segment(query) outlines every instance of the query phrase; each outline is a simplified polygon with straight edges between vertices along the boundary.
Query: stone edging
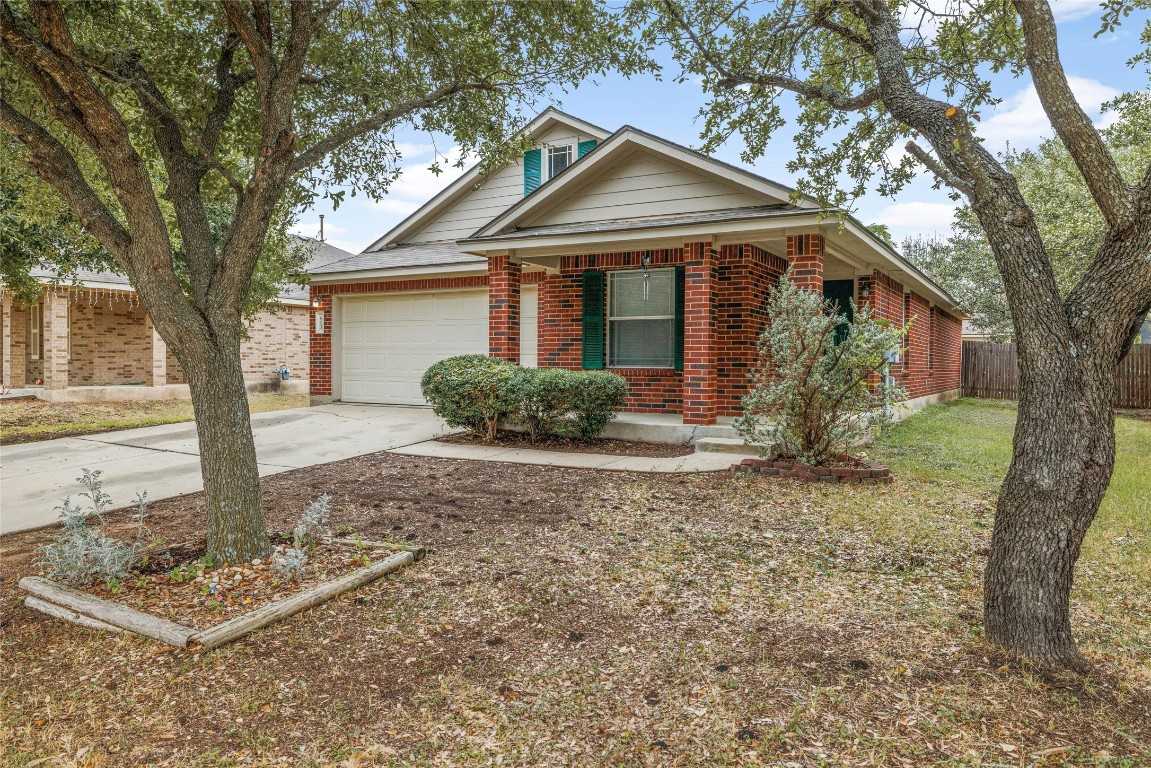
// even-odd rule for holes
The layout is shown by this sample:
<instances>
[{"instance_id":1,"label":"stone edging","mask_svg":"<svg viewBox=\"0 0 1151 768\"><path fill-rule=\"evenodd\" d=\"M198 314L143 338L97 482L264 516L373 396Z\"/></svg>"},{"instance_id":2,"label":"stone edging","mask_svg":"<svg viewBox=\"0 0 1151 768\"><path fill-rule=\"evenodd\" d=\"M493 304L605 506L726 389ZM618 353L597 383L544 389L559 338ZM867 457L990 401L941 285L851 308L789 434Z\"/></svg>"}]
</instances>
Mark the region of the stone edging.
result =
<instances>
[{"instance_id":1,"label":"stone edging","mask_svg":"<svg viewBox=\"0 0 1151 768\"><path fill-rule=\"evenodd\" d=\"M765 475L797 479L812 482L820 482L854 484L866 483L871 484L890 483L894 481L889 468L876 462L843 456L838 460L854 462L855 466L845 467L838 466L834 467L816 466L794 461L745 458L738 464L733 464L730 469L735 473L748 473L757 472Z\"/></svg>"}]
</instances>

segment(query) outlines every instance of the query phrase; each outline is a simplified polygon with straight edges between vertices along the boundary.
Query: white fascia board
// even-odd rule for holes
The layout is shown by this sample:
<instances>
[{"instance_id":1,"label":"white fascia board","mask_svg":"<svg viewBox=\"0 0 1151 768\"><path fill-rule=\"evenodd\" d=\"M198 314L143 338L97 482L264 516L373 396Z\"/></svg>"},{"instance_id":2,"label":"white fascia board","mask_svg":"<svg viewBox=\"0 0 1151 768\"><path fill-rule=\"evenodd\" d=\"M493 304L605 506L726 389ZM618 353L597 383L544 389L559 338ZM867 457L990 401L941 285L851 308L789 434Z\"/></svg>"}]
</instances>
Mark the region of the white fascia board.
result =
<instances>
[{"instance_id":1,"label":"white fascia board","mask_svg":"<svg viewBox=\"0 0 1151 768\"><path fill-rule=\"evenodd\" d=\"M854 218L848 218L843 224L844 230L854 235L871 247L881 260L891 267L888 271L899 271L911 278L910 283L920 293L942 305L961 318L967 317L953 297L924 273ZM910 281L900 280L905 283Z\"/></svg>"},{"instance_id":2,"label":"white fascia board","mask_svg":"<svg viewBox=\"0 0 1151 768\"><path fill-rule=\"evenodd\" d=\"M590 182L609 168L613 158L627 156L638 147L691 167L704 174L752 193L778 200L790 201L793 191L742 171L733 174L735 168L662 141L636 129L625 127L599 146L581 163L574 165L563 174L545 183L529 196L512 206L472 235L473 238L495 235L546 210L550 202L565 199L569 189L577 189ZM798 203L802 208L817 210L814 203L802 198Z\"/></svg>"},{"instance_id":3,"label":"white fascia board","mask_svg":"<svg viewBox=\"0 0 1151 768\"><path fill-rule=\"evenodd\" d=\"M39 283L47 287L56 287L80 290L98 289L105 290L110 290L135 293L135 289L131 284L119 283L113 283L97 281L84 281L82 280L74 282L70 280L56 281L49 278L36 278Z\"/></svg>"},{"instance_id":4,"label":"white fascia board","mask_svg":"<svg viewBox=\"0 0 1151 768\"><path fill-rule=\"evenodd\" d=\"M451 276L458 276L470 274L487 274L487 264L478 262L439 265L431 265L369 270L358 270L335 273L325 273L321 275L312 275L308 284L348 283L385 280L392 278L403 278L424 277L433 278L446 275Z\"/></svg>"},{"instance_id":5,"label":"white fascia board","mask_svg":"<svg viewBox=\"0 0 1151 768\"><path fill-rule=\"evenodd\" d=\"M572 252L571 248L597 247L610 244L644 243L658 241L674 241L680 244L695 240L731 239L737 234L753 238L766 232L800 226L818 225L820 221L819 212L795 211L767 218L751 218L716 222L645 227L640 229L563 234L528 238L511 236L506 238L488 237L480 241L463 240L456 243L462 252L478 255L487 255L511 250L520 255L559 248Z\"/></svg>"},{"instance_id":6,"label":"white fascia board","mask_svg":"<svg viewBox=\"0 0 1151 768\"><path fill-rule=\"evenodd\" d=\"M364 252L378 251L397 244L426 224L479 182L481 163L476 163L461 176L368 247ZM579 133L585 133L601 141L611 134L603 129L550 107L525 126L522 132L531 136L545 131L555 123L561 123L573 128ZM506 166L491 168L489 172L494 173Z\"/></svg>"}]
</instances>

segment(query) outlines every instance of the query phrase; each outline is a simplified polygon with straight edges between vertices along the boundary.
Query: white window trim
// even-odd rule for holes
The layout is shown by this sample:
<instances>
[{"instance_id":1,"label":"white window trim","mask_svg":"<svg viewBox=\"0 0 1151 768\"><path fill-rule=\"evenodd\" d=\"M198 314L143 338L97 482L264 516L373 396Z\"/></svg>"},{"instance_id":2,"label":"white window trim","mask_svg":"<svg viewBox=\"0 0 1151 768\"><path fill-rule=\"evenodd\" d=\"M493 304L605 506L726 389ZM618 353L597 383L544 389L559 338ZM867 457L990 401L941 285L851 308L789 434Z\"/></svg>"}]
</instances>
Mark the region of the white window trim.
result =
<instances>
[{"instance_id":1,"label":"white window trim","mask_svg":"<svg viewBox=\"0 0 1151 768\"><path fill-rule=\"evenodd\" d=\"M38 360L41 358L42 342L42 305L38 302L30 306L30 327L29 352L31 360Z\"/></svg>"},{"instance_id":2,"label":"white window trim","mask_svg":"<svg viewBox=\"0 0 1151 768\"><path fill-rule=\"evenodd\" d=\"M635 316L617 317L612 315L612 276L635 271L636 270L614 270L607 273L606 286L606 298L605 355L608 369L639 370L673 370L675 365L674 332L673 336L672 363L666 366L646 365L621 365L612 363L611 340L611 330L613 321L646 320L670 320L675 323L675 282L674 277L671 284L672 294L672 313L668 315ZM648 273L665 272L671 272L674 276L675 267L669 268L649 269Z\"/></svg>"},{"instance_id":3,"label":"white window trim","mask_svg":"<svg viewBox=\"0 0 1151 768\"><path fill-rule=\"evenodd\" d=\"M551 150L568 149L569 161L564 170L571 167L576 160L577 146L573 144L558 144L542 146L541 179L541 184L552 178L550 158Z\"/></svg>"}]
</instances>

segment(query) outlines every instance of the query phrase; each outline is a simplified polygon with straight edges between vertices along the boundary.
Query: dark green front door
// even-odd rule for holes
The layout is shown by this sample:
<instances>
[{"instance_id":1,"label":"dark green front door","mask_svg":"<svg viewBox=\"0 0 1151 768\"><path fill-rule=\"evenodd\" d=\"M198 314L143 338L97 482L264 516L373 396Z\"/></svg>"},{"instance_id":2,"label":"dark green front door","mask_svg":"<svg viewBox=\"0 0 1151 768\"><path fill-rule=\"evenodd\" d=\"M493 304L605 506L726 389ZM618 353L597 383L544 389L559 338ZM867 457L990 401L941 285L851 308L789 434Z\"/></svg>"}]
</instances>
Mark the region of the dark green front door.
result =
<instances>
[{"instance_id":1,"label":"dark green front door","mask_svg":"<svg viewBox=\"0 0 1151 768\"><path fill-rule=\"evenodd\" d=\"M842 316L850 323L853 318L852 302L854 295L854 279L834 280L824 281L823 295L826 300L835 304L837 313ZM837 328L835 342L840 343L847 337L848 325L842 325Z\"/></svg>"}]
</instances>

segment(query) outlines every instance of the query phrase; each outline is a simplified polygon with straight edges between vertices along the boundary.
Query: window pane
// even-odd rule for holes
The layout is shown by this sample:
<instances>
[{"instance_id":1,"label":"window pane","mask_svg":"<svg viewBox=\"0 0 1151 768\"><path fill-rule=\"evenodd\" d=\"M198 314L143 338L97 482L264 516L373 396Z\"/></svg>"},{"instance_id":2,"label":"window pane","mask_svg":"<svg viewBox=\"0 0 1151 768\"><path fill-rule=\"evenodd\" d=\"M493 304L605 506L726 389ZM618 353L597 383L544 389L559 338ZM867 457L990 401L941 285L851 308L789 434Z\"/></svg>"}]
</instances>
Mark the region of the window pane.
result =
<instances>
[{"instance_id":1,"label":"window pane","mask_svg":"<svg viewBox=\"0 0 1151 768\"><path fill-rule=\"evenodd\" d=\"M572 149L569 145L562 147L552 147L548 149L548 156L549 166L548 177L552 178L567 168L571 161L571 153Z\"/></svg>"},{"instance_id":2,"label":"window pane","mask_svg":"<svg viewBox=\"0 0 1151 768\"><path fill-rule=\"evenodd\" d=\"M609 365L617 367L661 367L670 368L674 362L674 318L654 320L611 320L609 330L610 344Z\"/></svg>"},{"instance_id":3,"label":"window pane","mask_svg":"<svg viewBox=\"0 0 1151 768\"><path fill-rule=\"evenodd\" d=\"M611 273L609 316L617 318L626 317L661 317L674 315L674 270L663 269L650 271L647 280L648 287L646 299L644 295L644 285L645 279L641 270L633 270Z\"/></svg>"}]
</instances>

